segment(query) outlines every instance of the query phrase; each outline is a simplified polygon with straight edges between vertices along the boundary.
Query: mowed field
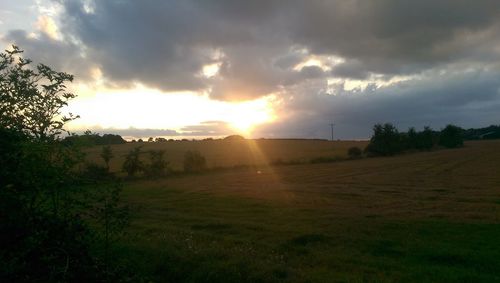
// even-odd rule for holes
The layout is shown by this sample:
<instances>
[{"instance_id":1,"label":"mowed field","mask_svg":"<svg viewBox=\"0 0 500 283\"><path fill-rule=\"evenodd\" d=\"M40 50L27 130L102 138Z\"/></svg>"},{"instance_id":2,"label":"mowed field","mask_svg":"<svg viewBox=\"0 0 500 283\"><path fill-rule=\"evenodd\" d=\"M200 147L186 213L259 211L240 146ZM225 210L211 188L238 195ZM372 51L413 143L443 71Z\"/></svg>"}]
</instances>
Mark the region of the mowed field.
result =
<instances>
[{"instance_id":1,"label":"mowed field","mask_svg":"<svg viewBox=\"0 0 500 283\"><path fill-rule=\"evenodd\" d=\"M165 159L169 162L169 166L175 170L182 170L183 166L184 155L186 151L198 150L206 159L208 168L222 168L241 166L265 165L280 160L286 162L295 162L299 163L308 162L312 159L321 157L330 158L346 158L349 147L356 146L362 149L367 145L367 141L337 141L315 140L271 139L260 139L256 140L248 139L245 140L218 140L196 141L185 141L129 143L120 145L113 145L112 149L115 156L111 161L110 168L111 172L119 172L127 153L136 147L140 146L143 153L142 158L144 162L148 163L148 156L147 152L150 150L165 150ZM94 147L87 150L88 161L94 162L100 164L104 164L99 155L103 147Z\"/></svg>"},{"instance_id":2,"label":"mowed field","mask_svg":"<svg viewBox=\"0 0 500 283\"><path fill-rule=\"evenodd\" d=\"M466 142L465 148L402 155L388 158L371 158L331 163L284 166L265 166L258 169L236 169L196 175L184 175L151 181L128 181L124 187L124 199L132 209L131 224L116 250L115 259L126 261L136 267L138 272L154 282L500 282L500 141ZM300 152L295 156L307 156L308 152ZM317 142L311 141L311 147L317 147Z\"/></svg>"}]
</instances>

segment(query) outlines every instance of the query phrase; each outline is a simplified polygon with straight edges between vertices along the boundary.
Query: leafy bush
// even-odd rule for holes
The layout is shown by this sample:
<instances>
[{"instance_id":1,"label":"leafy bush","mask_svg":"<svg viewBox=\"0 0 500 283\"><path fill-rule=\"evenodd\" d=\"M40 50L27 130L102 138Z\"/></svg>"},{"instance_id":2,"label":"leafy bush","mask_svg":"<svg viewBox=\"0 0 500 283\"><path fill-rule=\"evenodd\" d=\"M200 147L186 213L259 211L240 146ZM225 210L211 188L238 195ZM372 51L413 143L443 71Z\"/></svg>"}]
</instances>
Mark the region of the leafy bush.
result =
<instances>
[{"instance_id":1,"label":"leafy bush","mask_svg":"<svg viewBox=\"0 0 500 283\"><path fill-rule=\"evenodd\" d=\"M161 150L155 151L156 150L152 150L150 151L149 152L150 162L151 163L146 166L144 171L148 177L160 177L165 175L167 170L168 162L164 160L164 155L165 151Z\"/></svg>"},{"instance_id":2,"label":"leafy bush","mask_svg":"<svg viewBox=\"0 0 500 283\"><path fill-rule=\"evenodd\" d=\"M388 156L396 154L402 151L403 149L401 141L401 137L399 133L395 127L391 123L387 123L383 125L377 123L373 128L374 133L370 140L370 142L365 150L369 155L374 156Z\"/></svg>"},{"instance_id":3,"label":"leafy bush","mask_svg":"<svg viewBox=\"0 0 500 283\"><path fill-rule=\"evenodd\" d=\"M104 167L96 164L94 163L86 163L84 169L81 174L81 177L85 180L94 182L97 181L108 180L114 178L114 175L110 173L108 167Z\"/></svg>"},{"instance_id":4,"label":"leafy bush","mask_svg":"<svg viewBox=\"0 0 500 283\"><path fill-rule=\"evenodd\" d=\"M358 147L350 147L348 150L348 154L349 158L354 159L360 158L362 155L362 150Z\"/></svg>"},{"instance_id":5,"label":"leafy bush","mask_svg":"<svg viewBox=\"0 0 500 283\"><path fill-rule=\"evenodd\" d=\"M113 154L110 146L104 146L101 151L100 156L104 161L105 162L107 171L109 171L109 164L110 160L115 156Z\"/></svg>"},{"instance_id":6,"label":"leafy bush","mask_svg":"<svg viewBox=\"0 0 500 283\"><path fill-rule=\"evenodd\" d=\"M416 137L416 141L415 145L416 149L421 150L429 150L433 148L435 144L435 142L434 133L430 127L426 126L422 132L417 133Z\"/></svg>"},{"instance_id":7,"label":"leafy bush","mask_svg":"<svg viewBox=\"0 0 500 283\"><path fill-rule=\"evenodd\" d=\"M29 68L30 60L19 57L22 52L16 46L13 50L0 53L0 264L0 282L92 282L110 280L107 256L102 262L94 251L97 238L101 231L113 232L117 226L98 225L100 219L105 219L106 224L115 222L114 216L120 214L119 222L126 218L119 202L119 191L108 182L98 185L111 190L89 190L87 182L76 174L75 167L83 161L82 155L77 148L59 142L58 135L64 131L63 125L77 116L61 116L61 110L74 95L66 92L65 82L71 81L73 76L60 72L56 72L41 63L35 68ZM102 242L108 247L110 237L106 237ZM98 209L102 206L107 206L107 210Z\"/></svg>"},{"instance_id":8,"label":"leafy bush","mask_svg":"<svg viewBox=\"0 0 500 283\"><path fill-rule=\"evenodd\" d=\"M205 158L200 152L196 151L188 151L185 153L184 160L184 164L183 162L185 172L193 173L205 171L206 169L206 160Z\"/></svg>"},{"instance_id":9,"label":"leafy bush","mask_svg":"<svg viewBox=\"0 0 500 283\"><path fill-rule=\"evenodd\" d=\"M141 149L141 147L136 147L127 154L124 162L122 166L122 170L127 173L128 176L131 177L135 176L139 172L143 171L144 167L143 163L140 159Z\"/></svg>"},{"instance_id":10,"label":"leafy bush","mask_svg":"<svg viewBox=\"0 0 500 283\"><path fill-rule=\"evenodd\" d=\"M463 146L463 136L462 134L463 130L459 127L452 125L448 125L441 131L439 139L439 144L445 147L450 148L454 148L458 147Z\"/></svg>"}]
</instances>

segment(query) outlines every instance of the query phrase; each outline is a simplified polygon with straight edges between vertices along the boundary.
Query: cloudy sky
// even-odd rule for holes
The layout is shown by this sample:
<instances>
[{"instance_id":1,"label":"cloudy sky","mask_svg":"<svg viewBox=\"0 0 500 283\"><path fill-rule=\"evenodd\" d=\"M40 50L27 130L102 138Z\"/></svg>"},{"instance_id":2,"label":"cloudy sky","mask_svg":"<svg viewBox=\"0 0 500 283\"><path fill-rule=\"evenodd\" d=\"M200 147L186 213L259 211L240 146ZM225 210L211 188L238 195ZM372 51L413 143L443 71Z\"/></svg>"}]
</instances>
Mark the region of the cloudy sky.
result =
<instances>
[{"instance_id":1,"label":"cloudy sky","mask_svg":"<svg viewBox=\"0 0 500 283\"><path fill-rule=\"evenodd\" d=\"M75 131L86 129L102 132L110 132L132 137L155 136L216 136L239 133L252 137L283 137L328 138L330 133L329 123L335 122L335 139L368 138L374 123L391 122L403 130L411 126L419 128L428 125L436 129L452 123L468 128L500 124L500 4L499 0L380 0L376 1L346 0L339 1L301 0L276 1L270 0L241 1L231 0L109 0L103 1L81 0L4 0L0 6L0 42L4 49L13 43L25 50L25 56L76 75L73 91L79 96L67 109L82 116L70 126Z\"/></svg>"}]
</instances>

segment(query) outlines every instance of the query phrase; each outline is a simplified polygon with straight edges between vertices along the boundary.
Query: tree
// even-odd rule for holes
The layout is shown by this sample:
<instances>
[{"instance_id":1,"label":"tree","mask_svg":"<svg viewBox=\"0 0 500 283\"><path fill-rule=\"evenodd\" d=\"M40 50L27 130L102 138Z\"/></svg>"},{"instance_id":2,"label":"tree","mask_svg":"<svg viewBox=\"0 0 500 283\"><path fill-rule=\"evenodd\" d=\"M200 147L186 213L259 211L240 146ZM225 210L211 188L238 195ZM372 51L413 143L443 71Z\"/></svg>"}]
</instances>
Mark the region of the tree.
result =
<instances>
[{"instance_id":1,"label":"tree","mask_svg":"<svg viewBox=\"0 0 500 283\"><path fill-rule=\"evenodd\" d=\"M106 167L109 173L109 164L110 160L115 156L113 154L110 146L104 146L100 154L101 157L104 161L106 165Z\"/></svg>"},{"instance_id":2,"label":"tree","mask_svg":"<svg viewBox=\"0 0 500 283\"><path fill-rule=\"evenodd\" d=\"M202 172L202 171L206 170L206 160L204 156L198 151L188 151L185 153L183 166L185 172L196 173Z\"/></svg>"},{"instance_id":3,"label":"tree","mask_svg":"<svg viewBox=\"0 0 500 283\"><path fill-rule=\"evenodd\" d=\"M31 60L20 57L22 51L14 46L12 51L0 52L0 261L2 265L0 269L0 282L90 282L103 281L99 260L95 260L95 255L90 247L94 242L98 225L89 225L97 219L104 217L110 222L112 214L87 215L91 208L102 203L95 197L108 194L95 185L96 192L89 192L85 180L76 174L75 167L83 161L82 155L78 148L60 143L58 135L64 131L64 124L78 116L70 115L66 117L61 115L61 110L74 95L65 91L65 83L72 81L73 77L65 73L54 71L46 65L40 64L34 69L29 68ZM110 209L116 212L119 205L114 205ZM112 188L113 195L117 197L119 192Z\"/></svg>"},{"instance_id":4,"label":"tree","mask_svg":"<svg viewBox=\"0 0 500 283\"><path fill-rule=\"evenodd\" d=\"M386 156L393 155L402 151L401 141L401 137L396 128L390 123L383 124L385 125L379 124L374 125L373 129L374 133L370 140L370 142L365 150L370 155L378 156L376 155Z\"/></svg>"},{"instance_id":5,"label":"tree","mask_svg":"<svg viewBox=\"0 0 500 283\"><path fill-rule=\"evenodd\" d=\"M168 163L164 158L165 151L163 150L151 150L150 152L149 150L150 163L146 168L145 172L147 176L152 177L160 177L165 175L165 170L167 169Z\"/></svg>"},{"instance_id":6,"label":"tree","mask_svg":"<svg viewBox=\"0 0 500 283\"><path fill-rule=\"evenodd\" d=\"M449 124L441 131L439 139L439 144L445 147L450 148L454 148L458 147L463 146L463 138L462 134L463 130L459 127Z\"/></svg>"},{"instance_id":7,"label":"tree","mask_svg":"<svg viewBox=\"0 0 500 283\"><path fill-rule=\"evenodd\" d=\"M125 171L129 177L133 176L137 173L143 170L144 167L142 161L140 160L141 148L142 147L136 147L128 153L122 166L123 171Z\"/></svg>"},{"instance_id":8,"label":"tree","mask_svg":"<svg viewBox=\"0 0 500 283\"><path fill-rule=\"evenodd\" d=\"M434 146L435 145L434 136L433 130L428 126L426 126L422 132L417 133L416 148L420 150L431 150Z\"/></svg>"},{"instance_id":9,"label":"tree","mask_svg":"<svg viewBox=\"0 0 500 283\"><path fill-rule=\"evenodd\" d=\"M406 135L407 140L406 145L405 144L406 149L416 149L417 143L418 134L415 129L414 127L410 127Z\"/></svg>"},{"instance_id":10,"label":"tree","mask_svg":"<svg viewBox=\"0 0 500 283\"><path fill-rule=\"evenodd\" d=\"M61 109L66 106L69 100L73 99L75 95L66 91L66 82L73 82L73 76L63 72L58 72L43 64L39 64L33 69L28 67L32 60L19 56L24 52L14 45L11 51L7 50L3 53L0 53L0 127L21 131L40 140L53 139L62 133L64 124L79 117L71 114L66 115L62 115Z\"/></svg>"}]
</instances>

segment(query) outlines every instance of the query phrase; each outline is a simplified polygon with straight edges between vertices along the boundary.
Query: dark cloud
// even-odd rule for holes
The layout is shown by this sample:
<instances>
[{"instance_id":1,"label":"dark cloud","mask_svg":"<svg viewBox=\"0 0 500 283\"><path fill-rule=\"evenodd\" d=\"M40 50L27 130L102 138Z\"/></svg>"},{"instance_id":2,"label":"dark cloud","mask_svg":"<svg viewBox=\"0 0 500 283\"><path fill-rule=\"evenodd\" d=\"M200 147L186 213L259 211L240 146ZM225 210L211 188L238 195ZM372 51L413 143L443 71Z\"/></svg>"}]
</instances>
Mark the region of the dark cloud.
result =
<instances>
[{"instance_id":1,"label":"dark cloud","mask_svg":"<svg viewBox=\"0 0 500 283\"><path fill-rule=\"evenodd\" d=\"M499 29L495 28L500 22L500 3L495 0L470 1L464 0L426 0L422 1L404 0L360 1L356 0L338 1L276 1L272 0L242 1L198 1L192 0L174 1L124 1L120 0L92 1L91 10L85 8L83 1L73 0L61 0L64 10L61 19L61 28L66 40L72 38L83 45L86 60L100 66L107 78L121 85L136 81L165 90L198 90L211 88L211 97L227 100L250 99L268 94L291 82L300 84L301 78L310 79L311 72L299 78L292 68L309 54L333 55L345 58L349 61L333 69L333 74L342 77L364 78L370 73L390 75L415 74L453 60L499 60L498 51L492 43L500 37ZM223 64L219 76L209 79L200 75L201 68L216 61ZM475 36L490 29L490 36L482 38ZM58 53L65 46L52 46L52 53ZM303 48L307 54L294 52L293 46ZM224 58L214 58L217 51ZM42 41L36 46L51 45ZM475 38L474 44L466 39ZM480 49L480 56L473 49Z\"/></svg>"},{"instance_id":2,"label":"dark cloud","mask_svg":"<svg viewBox=\"0 0 500 283\"><path fill-rule=\"evenodd\" d=\"M332 75L335 77L347 78L360 79L365 79L369 76L369 72L366 69L364 65L360 62L356 60L352 60L336 65L332 70Z\"/></svg>"},{"instance_id":3,"label":"dark cloud","mask_svg":"<svg viewBox=\"0 0 500 283\"><path fill-rule=\"evenodd\" d=\"M443 76L434 76L430 74L424 79L401 82L385 88L374 89L370 88L355 94L347 92L336 95L328 95L325 90L318 90L313 93L309 93L302 89L294 93L292 100L286 100L282 106L289 114L289 118L280 123L273 124L260 129L259 135L266 136L279 136L329 138L330 132L329 123L336 122L335 133L337 138L368 138L371 132L371 127L376 123L392 122L403 130L413 126L420 128L427 126L439 129L450 123L459 125L463 127L479 127L487 125L500 123L500 83L498 79L500 71L488 72L477 70L469 73L459 73Z\"/></svg>"},{"instance_id":4,"label":"dark cloud","mask_svg":"<svg viewBox=\"0 0 500 283\"><path fill-rule=\"evenodd\" d=\"M203 90L216 100L242 100L256 98L277 92L296 122L281 125L284 133L316 135L323 131L313 125L339 119L339 132L345 124L351 126L351 136L366 135L373 123L379 121L399 121L404 127L413 121L415 126L427 124L440 125L446 121L473 124L480 121L488 122L499 117L489 109L499 101L496 83L500 61L500 3L496 0L382 0L378 1L340 0L279 1L275 0L238 1L234 0L147 0L143 1L121 0L93 1L90 10L79 0L58 0L64 8L59 22L62 39L56 40L45 37L30 39L23 31L11 31L8 37L45 62L73 70L85 70L98 65L109 82L122 86L137 82L166 91L175 90ZM377 87L376 82L351 92L345 89L349 79L370 81L374 78L390 81L402 76L410 77L410 81L386 87ZM208 78L201 73L203 66L215 63L220 65L218 75ZM325 66L296 67L312 57L322 59ZM330 84L333 79L344 80Z\"/></svg>"},{"instance_id":5,"label":"dark cloud","mask_svg":"<svg viewBox=\"0 0 500 283\"><path fill-rule=\"evenodd\" d=\"M81 50L79 46L70 42L56 40L43 33L38 34L37 37L30 37L26 31L22 30L11 30L5 35L4 40L15 43L24 50L27 57L37 62L43 62L58 70L62 70L76 75L78 79L90 79L91 75L90 71L93 64L85 59L81 56Z\"/></svg>"},{"instance_id":6,"label":"dark cloud","mask_svg":"<svg viewBox=\"0 0 500 283\"><path fill-rule=\"evenodd\" d=\"M385 73L396 73L413 71L447 61L463 51L463 46L449 46L449 48L440 48L448 42L462 36L466 36L488 28L497 22L500 11L500 3L493 0L489 1L443 0L434 1L430 0L420 1L405 0L359 1L316 1L311 5L303 3L303 10L292 20L294 41L309 47L313 52L331 54L338 54L343 57L357 59L367 65L370 71Z\"/></svg>"}]
</instances>

